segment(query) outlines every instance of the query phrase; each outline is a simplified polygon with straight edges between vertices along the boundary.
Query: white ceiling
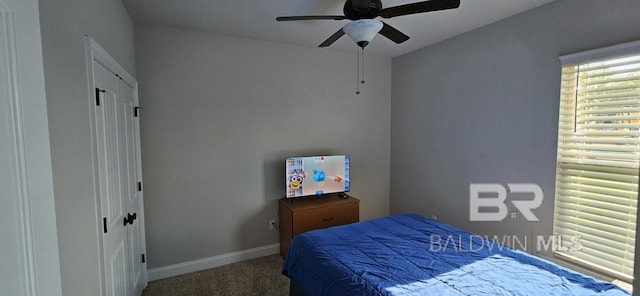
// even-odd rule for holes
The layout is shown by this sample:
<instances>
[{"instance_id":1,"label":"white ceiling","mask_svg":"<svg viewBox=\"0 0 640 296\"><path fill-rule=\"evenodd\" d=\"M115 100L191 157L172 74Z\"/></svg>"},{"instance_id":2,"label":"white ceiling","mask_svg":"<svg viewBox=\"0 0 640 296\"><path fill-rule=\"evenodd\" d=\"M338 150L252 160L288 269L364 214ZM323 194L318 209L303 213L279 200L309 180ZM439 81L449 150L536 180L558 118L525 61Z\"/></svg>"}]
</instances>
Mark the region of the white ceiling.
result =
<instances>
[{"instance_id":1,"label":"white ceiling","mask_svg":"<svg viewBox=\"0 0 640 296\"><path fill-rule=\"evenodd\" d=\"M182 0L122 0L135 22L144 22L262 40L316 47L327 38L346 24L348 20L337 21L333 20L276 22L275 17L280 16L305 15L343 15L342 8L345 0ZM395 44L379 34L366 49L366 53L395 57L438 42L550 2L554 0L462 0L458 9L425 13L392 18L383 20L412 38L401 44ZM356 46L348 36L344 36L328 49L353 52ZM383 0L383 7L388 7L415 2L420 0Z\"/></svg>"}]
</instances>

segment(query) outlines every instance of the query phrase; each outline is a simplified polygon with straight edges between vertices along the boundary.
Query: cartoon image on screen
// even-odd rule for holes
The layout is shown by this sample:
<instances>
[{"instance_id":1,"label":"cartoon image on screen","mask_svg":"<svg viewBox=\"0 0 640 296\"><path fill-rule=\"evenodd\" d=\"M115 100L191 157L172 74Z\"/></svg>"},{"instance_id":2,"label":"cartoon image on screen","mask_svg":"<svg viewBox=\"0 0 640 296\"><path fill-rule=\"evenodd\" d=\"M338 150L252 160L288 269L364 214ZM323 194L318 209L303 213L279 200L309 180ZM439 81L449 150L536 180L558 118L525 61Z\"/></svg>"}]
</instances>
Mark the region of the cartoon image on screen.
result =
<instances>
[{"instance_id":1,"label":"cartoon image on screen","mask_svg":"<svg viewBox=\"0 0 640 296\"><path fill-rule=\"evenodd\" d=\"M335 156L320 156L306 157L286 158L286 167L287 197L295 197L311 195L320 195L329 193L344 192L349 191L349 155L337 155Z\"/></svg>"}]
</instances>

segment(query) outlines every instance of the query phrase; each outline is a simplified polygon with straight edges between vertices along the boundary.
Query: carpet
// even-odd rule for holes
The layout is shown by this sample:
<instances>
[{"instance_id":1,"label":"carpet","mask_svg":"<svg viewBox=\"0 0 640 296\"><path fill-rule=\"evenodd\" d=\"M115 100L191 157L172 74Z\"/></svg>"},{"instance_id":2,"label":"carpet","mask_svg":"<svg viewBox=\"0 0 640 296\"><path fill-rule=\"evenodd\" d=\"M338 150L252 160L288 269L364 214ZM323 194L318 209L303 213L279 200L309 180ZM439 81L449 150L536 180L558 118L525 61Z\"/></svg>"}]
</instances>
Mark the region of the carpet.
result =
<instances>
[{"instance_id":1,"label":"carpet","mask_svg":"<svg viewBox=\"0 0 640 296\"><path fill-rule=\"evenodd\" d=\"M232 296L240 295L273 296L289 296L289 279L281 274L283 260L278 254L228 265L174 277L150 282L143 292L143 296L207 296L211 295Z\"/></svg>"}]
</instances>

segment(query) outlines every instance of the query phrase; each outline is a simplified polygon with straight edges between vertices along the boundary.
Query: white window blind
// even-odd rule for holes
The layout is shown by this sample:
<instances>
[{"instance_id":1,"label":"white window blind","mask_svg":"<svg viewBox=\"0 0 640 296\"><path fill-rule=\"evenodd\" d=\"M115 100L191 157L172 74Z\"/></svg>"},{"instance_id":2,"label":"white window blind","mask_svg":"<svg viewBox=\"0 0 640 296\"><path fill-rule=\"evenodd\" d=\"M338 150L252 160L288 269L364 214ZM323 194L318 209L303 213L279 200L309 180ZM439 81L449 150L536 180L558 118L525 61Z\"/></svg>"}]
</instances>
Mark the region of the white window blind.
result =
<instances>
[{"instance_id":1,"label":"white window blind","mask_svg":"<svg viewBox=\"0 0 640 296\"><path fill-rule=\"evenodd\" d=\"M580 249L567 249L557 245L554 254L599 271L630 282L633 278L633 274L639 169L640 165L640 51L630 55L602 58L606 51L598 51L598 60L575 62L575 57L571 57L572 63L563 65L562 73L558 143L554 232L562 238L563 243L579 237Z\"/></svg>"}]
</instances>

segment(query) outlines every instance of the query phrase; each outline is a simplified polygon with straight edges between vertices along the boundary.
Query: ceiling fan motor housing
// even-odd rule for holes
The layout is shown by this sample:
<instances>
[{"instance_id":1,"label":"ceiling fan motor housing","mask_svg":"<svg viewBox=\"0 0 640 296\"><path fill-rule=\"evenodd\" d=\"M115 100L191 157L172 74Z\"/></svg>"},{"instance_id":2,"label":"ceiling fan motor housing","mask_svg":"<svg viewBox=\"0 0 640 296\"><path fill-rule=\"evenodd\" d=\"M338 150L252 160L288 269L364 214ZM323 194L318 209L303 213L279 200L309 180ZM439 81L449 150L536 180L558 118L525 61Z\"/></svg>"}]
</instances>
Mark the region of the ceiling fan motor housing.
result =
<instances>
[{"instance_id":1,"label":"ceiling fan motor housing","mask_svg":"<svg viewBox=\"0 0 640 296\"><path fill-rule=\"evenodd\" d=\"M346 17L351 20L368 19L372 19L379 16L382 9L382 5L381 0L346 0L343 11Z\"/></svg>"}]
</instances>

